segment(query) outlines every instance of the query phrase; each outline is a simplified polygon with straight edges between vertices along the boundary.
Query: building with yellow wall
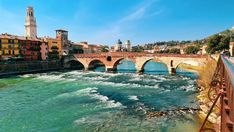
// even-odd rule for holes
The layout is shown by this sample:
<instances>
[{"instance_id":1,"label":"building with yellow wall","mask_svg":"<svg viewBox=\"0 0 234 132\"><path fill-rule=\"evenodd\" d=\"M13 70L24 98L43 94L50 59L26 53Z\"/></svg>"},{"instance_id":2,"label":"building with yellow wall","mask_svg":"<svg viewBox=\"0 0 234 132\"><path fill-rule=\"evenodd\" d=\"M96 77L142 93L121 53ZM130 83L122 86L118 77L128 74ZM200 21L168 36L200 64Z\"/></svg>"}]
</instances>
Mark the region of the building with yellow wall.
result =
<instances>
[{"instance_id":1,"label":"building with yellow wall","mask_svg":"<svg viewBox=\"0 0 234 132\"><path fill-rule=\"evenodd\" d=\"M19 46L19 40L17 36L15 36L7 34L4 34L0 35L0 43L1 47L0 45L1 50L0 48L1 53L0 53L2 58L17 57L19 54L20 49Z\"/></svg>"},{"instance_id":2,"label":"building with yellow wall","mask_svg":"<svg viewBox=\"0 0 234 132\"><path fill-rule=\"evenodd\" d=\"M53 52L55 49L57 51L60 59L61 59L62 55L62 45L61 41L58 40L58 39L46 37L44 39L47 43L48 41L48 48L49 54ZM58 49L55 48L56 46L57 48Z\"/></svg>"}]
</instances>

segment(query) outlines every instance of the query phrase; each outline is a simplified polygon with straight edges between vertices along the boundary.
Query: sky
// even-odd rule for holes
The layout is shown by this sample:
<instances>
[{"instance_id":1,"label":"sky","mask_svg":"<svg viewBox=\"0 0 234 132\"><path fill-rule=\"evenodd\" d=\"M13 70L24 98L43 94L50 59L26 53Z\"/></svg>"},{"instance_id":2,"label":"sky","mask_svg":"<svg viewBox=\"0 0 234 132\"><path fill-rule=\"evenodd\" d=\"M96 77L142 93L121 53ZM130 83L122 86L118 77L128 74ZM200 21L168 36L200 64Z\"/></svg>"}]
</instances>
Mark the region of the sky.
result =
<instances>
[{"instance_id":1,"label":"sky","mask_svg":"<svg viewBox=\"0 0 234 132\"><path fill-rule=\"evenodd\" d=\"M124 42L130 39L133 45L148 43L159 41L180 40L192 40L201 39L234 26L234 17L233 10L234 0L0 0L0 33L7 33L17 35L25 35L25 31L24 26L27 6L33 6L38 28L38 36L41 37L46 36L55 37L55 29L64 29L69 31L69 39L75 42L86 41L92 44L99 44L114 45L119 38Z\"/></svg>"}]
</instances>

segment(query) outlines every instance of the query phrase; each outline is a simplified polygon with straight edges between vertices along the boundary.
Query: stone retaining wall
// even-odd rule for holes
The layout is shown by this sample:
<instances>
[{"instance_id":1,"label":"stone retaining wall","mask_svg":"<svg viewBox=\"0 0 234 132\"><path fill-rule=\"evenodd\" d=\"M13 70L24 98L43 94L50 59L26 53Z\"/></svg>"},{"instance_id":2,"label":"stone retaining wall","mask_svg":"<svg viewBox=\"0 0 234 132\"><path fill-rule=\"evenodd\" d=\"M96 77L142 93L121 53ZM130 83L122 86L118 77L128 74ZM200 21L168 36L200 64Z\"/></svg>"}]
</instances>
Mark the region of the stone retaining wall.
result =
<instances>
[{"instance_id":1,"label":"stone retaining wall","mask_svg":"<svg viewBox=\"0 0 234 132\"><path fill-rule=\"evenodd\" d=\"M2 64L0 64L0 77L5 76L19 74L31 73L47 71L63 69L63 65L61 61L42 61L28 62L24 61L26 62L9 62Z\"/></svg>"}]
</instances>

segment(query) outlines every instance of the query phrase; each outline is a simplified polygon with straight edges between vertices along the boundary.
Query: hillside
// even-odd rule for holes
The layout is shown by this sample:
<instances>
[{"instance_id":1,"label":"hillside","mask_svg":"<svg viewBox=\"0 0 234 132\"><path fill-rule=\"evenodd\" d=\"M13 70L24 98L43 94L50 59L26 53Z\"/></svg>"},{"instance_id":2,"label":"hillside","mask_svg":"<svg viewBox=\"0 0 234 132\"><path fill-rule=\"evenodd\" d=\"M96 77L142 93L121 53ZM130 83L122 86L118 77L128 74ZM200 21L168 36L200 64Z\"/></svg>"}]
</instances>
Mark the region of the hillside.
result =
<instances>
[{"instance_id":1,"label":"hillside","mask_svg":"<svg viewBox=\"0 0 234 132\"><path fill-rule=\"evenodd\" d=\"M197 44L201 44L201 45L206 43L209 38L214 35L216 35L214 34L212 35L211 35L203 39L193 41L191 40L177 41L171 40L173 41L162 41L150 43L142 44L136 45L138 46L133 46L133 50L137 51L150 50L151 50L156 46L166 45L170 47L170 46L185 45ZM231 37L234 41L234 37L231 36L234 36L234 27L230 28L232 29L228 29L218 33L215 33L218 34Z\"/></svg>"}]
</instances>

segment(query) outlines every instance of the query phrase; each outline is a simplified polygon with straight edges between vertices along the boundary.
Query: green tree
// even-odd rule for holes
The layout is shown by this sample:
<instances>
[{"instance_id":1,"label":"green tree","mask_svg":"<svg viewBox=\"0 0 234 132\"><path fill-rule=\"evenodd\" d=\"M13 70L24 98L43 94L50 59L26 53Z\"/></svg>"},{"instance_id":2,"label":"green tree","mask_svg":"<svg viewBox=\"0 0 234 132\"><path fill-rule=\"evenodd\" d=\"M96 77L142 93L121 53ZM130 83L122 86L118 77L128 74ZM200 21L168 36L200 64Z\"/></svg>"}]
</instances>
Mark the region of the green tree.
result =
<instances>
[{"instance_id":1,"label":"green tree","mask_svg":"<svg viewBox=\"0 0 234 132\"><path fill-rule=\"evenodd\" d=\"M180 54L180 49L176 48L173 48L169 50L169 54Z\"/></svg>"},{"instance_id":2,"label":"green tree","mask_svg":"<svg viewBox=\"0 0 234 132\"><path fill-rule=\"evenodd\" d=\"M224 50L228 50L229 48L230 36L224 35L219 35L217 34L212 36L208 39L207 44L207 49L206 49L209 54L213 54L217 52L220 52Z\"/></svg>"},{"instance_id":3,"label":"green tree","mask_svg":"<svg viewBox=\"0 0 234 132\"><path fill-rule=\"evenodd\" d=\"M132 52L143 52L144 51L144 47L139 45L137 46L132 47Z\"/></svg>"},{"instance_id":4,"label":"green tree","mask_svg":"<svg viewBox=\"0 0 234 132\"><path fill-rule=\"evenodd\" d=\"M189 46L185 49L185 53L188 54L197 54L199 50L199 47L195 46Z\"/></svg>"},{"instance_id":5,"label":"green tree","mask_svg":"<svg viewBox=\"0 0 234 132\"><path fill-rule=\"evenodd\" d=\"M101 46L101 52L109 52L109 47L105 45L106 46Z\"/></svg>"}]
</instances>

